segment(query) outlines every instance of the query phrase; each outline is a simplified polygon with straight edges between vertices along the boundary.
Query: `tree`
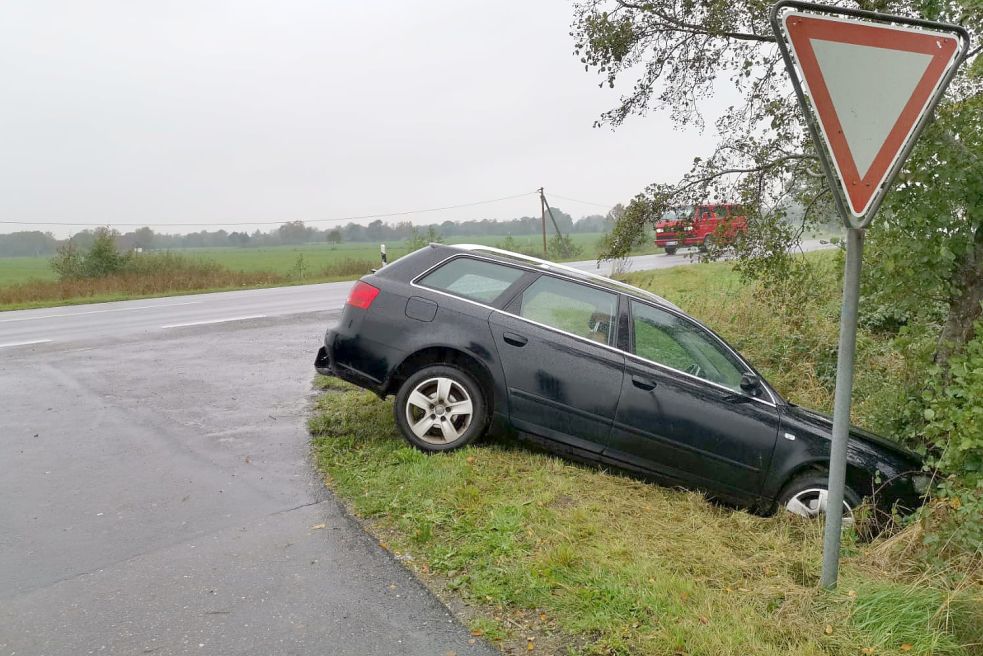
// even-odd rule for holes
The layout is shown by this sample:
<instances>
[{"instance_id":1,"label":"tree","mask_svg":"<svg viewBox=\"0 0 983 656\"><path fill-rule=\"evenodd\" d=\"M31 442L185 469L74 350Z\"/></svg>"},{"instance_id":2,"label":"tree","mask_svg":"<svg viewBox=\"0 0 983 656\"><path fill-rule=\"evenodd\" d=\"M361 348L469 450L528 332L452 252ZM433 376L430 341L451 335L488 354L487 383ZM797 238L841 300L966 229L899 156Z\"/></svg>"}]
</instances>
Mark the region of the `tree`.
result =
<instances>
[{"instance_id":1,"label":"tree","mask_svg":"<svg viewBox=\"0 0 983 656\"><path fill-rule=\"evenodd\" d=\"M87 232L86 236L92 238L87 249L80 248L74 239L67 241L59 247L56 255L51 261L51 266L62 280L103 277L122 272L130 261L130 256L120 253L116 240L120 236L117 231L103 227Z\"/></svg>"},{"instance_id":2,"label":"tree","mask_svg":"<svg viewBox=\"0 0 983 656\"><path fill-rule=\"evenodd\" d=\"M309 239L310 229L306 227L303 221L296 220L281 224L276 231L282 244L299 244L307 242Z\"/></svg>"},{"instance_id":3,"label":"tree","mask_svg":"<svg viewBox=\"0 0 983 656\"><path fill-rule=\"evenodd\" d=\"M79 250L71 240L68 240L58 247L56 255L51 259L50 264L52 268L58 276L60 280L71 280L83 277L83 271L82 267L83 257Z\"/></svg>"},{"instance_id":4,"label":"tree","mask_svg":"<svg viewBox=\"0 0 983 656\"><path fill-rule=\"evenodd\" d=\"M381 220L377 219L368 224L365 228L365 236L370 241L378 242L383 240L385 235L385 225Z\"/></svg>"},{"instance_id":5,"label":"tree","mask_svg":"<svg viewBox=\"0 0 983 656\"><path fill-rule=\"evenodd\" d=\"M424 247L431 243L443 243L443 238L435 225L428 225L426 233L422 233L414 226L410 226L410 231L407 240L407 247L410 252L414 251Z\"/></svg>"},{"instance_id":6,"label":"tree","mask_svg":"<svg viewBox=\"0 0 983 656\"><path fill-rule=\"evenodd\" d=\"M51 233L43 233L39 231L21 231L0 236L0 257L38 256L55 253L58 248L58 242Z\"/></svg>"},{"instance_id":7,"label":"tree","mask_svg":"<svg viewBox=\"0 0 983 656\"><path fill-rule=\"evenodd\" d=\"M443 243L444 239L443 237L435 225L430 225L427 229L426 239L428 243Z\"/></svg>"},{"instance_id":8,"label":"tree","mask_svg":"<svg viewBox=\"0 0 983 656\"><path fill-rule=\"evenodd\" d=\"M805 228L829 214L830 195L793 95L767 18L771 3L758 0L654 0L643 2L620 0L586 0L576 5L572 35L586 70L595 69L608 87L624 76L635 75L636 82L616 107L602 115L598 123L617 127L629 117L655 109L668 110L678 125L704 126L700 107L726 79L742 96L715 124L722 141L707 158L696 157L688 173L675 183L653 183L629 202L606 240L606 257L621 258L644 238L646 228L672 207L714 200L741 202L747 209L751 232L738 248L738 266L746 275L782 278L798 263L787 252L797 244ZM900 189L889 195L869 240L879 259L868 258L868 281L886 281L891 271L903 272L904 284L894 286L898 296L905 285L915 285L916 293L907 295L909 307L914 296L932 297L945 316L935 359L942 364L974 335L973 326L980 317L983 288L983 162L981 155L983 73L978 46L949 90L933 124L901 176ZM866 9L964 24L978 43L983 27L979 0L861 0L851 5ZM913 245L921 261L933 260L932 272L919 279L924 269L911 267ZM797 204L804 208L799 223L785 221L789 208Z\"/></svg>"},{"instance_id":9,"label":"tree","mask_svg":"<svg viewBox=\"0 0 983 656\"><path fill-rule=\"evenodd\" d=\"M83 258L82 265L82 272L85 277L95 278L108 276L121 271L126 265L128 258L119 252L116 241L119 233L108 228L99 228L94 231L94 241Z\"/></svg>"},{"instance_id":10,"label":"tree","mask_svg":"<svg viewBox=\"0 0 983 656\"><path fill-rule=\"evenodd\" d=\"M154 245L155 235L154 231L148 227L143 227L133 232L133 241L134 247L146 250L152 249Z\"/></svg>"},{"instance_id":11,"label":"tree","mask_svg":"<svg viewBox=\"0 0 983 656\"><path fill-rule=\"evenodd\" d=\"M241 232L236 231L229 233L228 240L230 244L241 247L248 245L251 240L250 235L246 232Z\"/></svg>"},{"instance_id":12,"label":"tree","mask_svg":"<svg viewBox=\"0 0 983 656\"><path fill-rule=\"evenodd\" d=\"M340 229L336 228L327 233L326 239L327 242L336 245L341 243L342 239L342 235Z\"/></svg>"},{"instance_id":13,"label":"tree","mask_svg":"<svg viewBox=\"0 0 983 656\"><path fill-rule=\"evenodd\" d=\"M424 235L414 226L413 226L407 239L407 248L410 253L424 247L429 243Z\"/></svg>"}]
</instances>

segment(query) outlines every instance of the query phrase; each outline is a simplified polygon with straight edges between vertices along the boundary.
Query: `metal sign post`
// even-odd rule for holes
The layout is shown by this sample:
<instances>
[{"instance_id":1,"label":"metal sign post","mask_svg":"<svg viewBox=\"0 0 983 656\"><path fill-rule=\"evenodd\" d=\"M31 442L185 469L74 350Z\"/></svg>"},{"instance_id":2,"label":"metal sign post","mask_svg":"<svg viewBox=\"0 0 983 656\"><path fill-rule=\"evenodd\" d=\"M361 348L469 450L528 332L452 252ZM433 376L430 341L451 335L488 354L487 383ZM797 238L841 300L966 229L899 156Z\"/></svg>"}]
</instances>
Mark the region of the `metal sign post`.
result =
<instances>
[{"instance_id":1,"label":"metal sign post","mask_svg":"<svg viewBox=\"0 0 983 656\"><path fill-rule=\"evenodd\" d=\"M771 25L839 213L847 229L847 246L839 340L828 486L825 511L826 518L821 586L828 589L836 586L840 549L864 231L873 219L888 190L964 58L969 46L969 32L957 26L792 0L781 0L771 8Z\"/></svg>"}]
</instances>

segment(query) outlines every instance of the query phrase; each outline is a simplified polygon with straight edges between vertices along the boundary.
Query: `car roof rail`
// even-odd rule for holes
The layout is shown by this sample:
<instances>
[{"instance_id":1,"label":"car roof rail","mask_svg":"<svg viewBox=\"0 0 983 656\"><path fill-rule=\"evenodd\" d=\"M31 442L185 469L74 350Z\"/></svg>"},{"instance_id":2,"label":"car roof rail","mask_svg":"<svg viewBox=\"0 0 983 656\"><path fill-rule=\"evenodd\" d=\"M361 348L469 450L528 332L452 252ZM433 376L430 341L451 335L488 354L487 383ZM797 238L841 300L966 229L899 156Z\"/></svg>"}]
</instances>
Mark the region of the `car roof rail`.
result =
<instances>
[{"instance_id":1,"label":"car roof rail","mask_svg":"<svg viewBox=\"0 0 983 656\"><path fill-rule=\"evenodd\" d=\"M601 281L608 285L612 285L633 293L645 296L663 305L679 310L676 305L658 295L618 280L592 272L579 269L532 256L494 247L477 244L430 244L434 246L444 246L469 251L482 251L528 262L540 268L568 273Z\"/></svg>"}]
</instances>

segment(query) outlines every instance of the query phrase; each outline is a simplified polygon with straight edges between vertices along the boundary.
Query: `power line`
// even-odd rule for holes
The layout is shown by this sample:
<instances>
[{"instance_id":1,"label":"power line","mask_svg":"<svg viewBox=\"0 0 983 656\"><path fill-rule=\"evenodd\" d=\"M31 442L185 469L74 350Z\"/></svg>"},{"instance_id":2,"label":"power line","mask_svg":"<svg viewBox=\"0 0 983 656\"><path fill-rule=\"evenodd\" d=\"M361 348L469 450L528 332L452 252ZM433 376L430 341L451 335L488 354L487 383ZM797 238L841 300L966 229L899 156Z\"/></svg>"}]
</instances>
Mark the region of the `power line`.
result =
<instances>
[{"instance_id":1,"label":"power line","mask_svg":"<svg viewBox=\"0 0 983 656\"><path fill-rule=\"evenodd\" d=\"M210 223L206 222L176 223L103 223L47 222L10 220L0 220L0 224L44 226L81 227L104 225L112 227L185 227L193 226L211 227L234 226L269 225L281 225L293 222L293 220L285 221L276 220ZM304 219L303 223L329 223L373 219L387 218L471 207L514 199L535 194L539 195L537 190L498 198L434 208L401 211L389 213L375 214L324 219Z\"/></svg>"},{"instance_id":2,"label":"power line","mask_svg":"<svg viewBox=\"0 0 983 656\"><path fill-rule=\"evenodd\" d=\"M597 203L586 201L579 200L574 198L566 197L555 193L551 193L552 197L561 199L586 205L590 205L600 207L607 209L610 209L615 206L612 204L605 204Z\"/></svg>"}]
</instances>

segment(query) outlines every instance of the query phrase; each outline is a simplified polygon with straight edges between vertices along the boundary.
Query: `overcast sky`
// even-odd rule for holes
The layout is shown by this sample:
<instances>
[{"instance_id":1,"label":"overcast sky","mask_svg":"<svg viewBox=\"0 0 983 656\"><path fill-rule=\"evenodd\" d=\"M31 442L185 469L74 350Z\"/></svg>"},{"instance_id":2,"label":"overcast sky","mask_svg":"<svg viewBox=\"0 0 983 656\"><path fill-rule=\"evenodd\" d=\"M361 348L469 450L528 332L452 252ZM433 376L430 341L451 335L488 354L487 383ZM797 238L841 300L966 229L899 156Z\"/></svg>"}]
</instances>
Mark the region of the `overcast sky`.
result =
<instances>
[{"instance_id":1,"label":"overcast sky","mask_svg":"<svg viewBox=\"0 0 983 656\"><path fill-rule=\"evenodd\" d=\"M185 232L211 226L237 230L234 221L314 220L446 206L531 192L542 184L550 194L607 205L626 200L652 181L672 181L699 155L711 150L715 134L675 131L667 116L652 113L613 131L591 127L599 113L617 103L617 92L598 88L596 72L587 73L572 52L570 3L563 0L406 0L345 2L320 0L23 0L0 3L0 219L35 222L33 226L0 225L0 233L37 227L63 236L80 228L37 226L54 221L92 224L146 223L159 231ZM505 218L539 213L535 195L498 203L406 217L418 223L448 219ZM552 202L576 217L605 209L553 197Z\"/></svg>"}]
</instances>

